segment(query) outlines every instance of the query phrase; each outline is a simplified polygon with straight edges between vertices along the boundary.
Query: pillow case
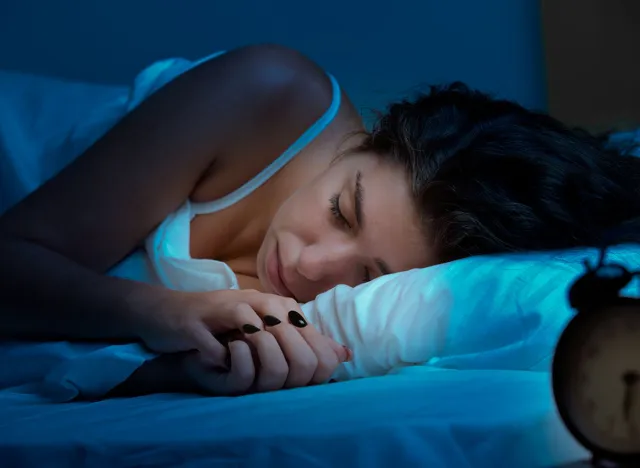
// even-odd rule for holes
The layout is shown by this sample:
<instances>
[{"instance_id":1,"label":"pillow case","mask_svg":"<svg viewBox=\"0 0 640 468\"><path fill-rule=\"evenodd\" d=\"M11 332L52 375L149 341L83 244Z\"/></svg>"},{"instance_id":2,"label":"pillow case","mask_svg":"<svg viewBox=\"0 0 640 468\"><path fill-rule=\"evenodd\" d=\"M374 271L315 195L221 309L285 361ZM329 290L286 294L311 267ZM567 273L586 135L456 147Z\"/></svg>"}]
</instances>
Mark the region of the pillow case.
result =
<instances>
[{"instance_id":1,"label":"pillow case","mask_svg":"<svg viewBox=\"0 0 640 468\"><path fill-rule=\"evenodd\" d=\"M570 286L585 270L584 259L595 265L598 255L597 249L577 249L568 251L473 257L427 268L390 275L355 288L340 286L317 297L313 302L303 305L303 311L323 333L350 347L354 353L354 360L341 366L333 377L338 380L385 374L396 369L416 364L457 369L501 369L545 371L549 369L554 348L560 333L574 313L568 304L567 293ZM611 248L605 260L621 263L633 270L640 270L640 246L627 245ZM635 285L631 284L624 293L631 294Z\"/></svg>"}]
</instances>

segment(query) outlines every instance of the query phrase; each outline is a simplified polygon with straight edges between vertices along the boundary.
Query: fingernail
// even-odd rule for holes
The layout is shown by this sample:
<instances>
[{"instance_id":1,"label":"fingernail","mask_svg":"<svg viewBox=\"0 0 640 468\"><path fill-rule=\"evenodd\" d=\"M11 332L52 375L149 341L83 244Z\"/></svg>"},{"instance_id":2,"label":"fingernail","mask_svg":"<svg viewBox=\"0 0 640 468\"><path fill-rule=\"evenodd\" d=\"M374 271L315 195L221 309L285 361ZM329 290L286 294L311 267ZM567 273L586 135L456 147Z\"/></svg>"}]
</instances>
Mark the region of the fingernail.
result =
<instances>
[{"instance_id":1,"label":"fingernail","mask_svg":"<svg viewBox=\"0 0 640 468\"><path fill-rule=\"evenodd\" d=\"M246 324L242 326L243 331L248 334L252 334L256 333L260 331L260 329L250 324Z\"/></svg>"},{"instance_id":2,"label":"fingernail","mask_svg":"<svg viewBox=\"0 0 640 468\"><path fill-rule=\"evenodd\" d=\"M352 360L353 356L353 352L347 347L343 345L343 347L347 355L347 356L344 362L349 362Z\"/></svg>"},{"instance_id":3,"label":"fingernail","mask_svg":"<svg viewBox=\"0 0 640 468\"><path fill-rule=\"evenodd\" d=\"M263 322L268 326L272 327L277 325L281 323L281 321L277 318L273 316L267 315L266 314L263 318Z\"/></svg>"},{"instance_id":4,"label":"fingernail","mask_svg":"<svg viewBox=\"0 0 640 468\"><path fill-rule=\"evenodd\" d=\"M306 321L297 311L293 310L288 313L288 317L292 325L293 325L299 328L303 328L307 326L307 322Z\"/></svg>"}]
</instances>

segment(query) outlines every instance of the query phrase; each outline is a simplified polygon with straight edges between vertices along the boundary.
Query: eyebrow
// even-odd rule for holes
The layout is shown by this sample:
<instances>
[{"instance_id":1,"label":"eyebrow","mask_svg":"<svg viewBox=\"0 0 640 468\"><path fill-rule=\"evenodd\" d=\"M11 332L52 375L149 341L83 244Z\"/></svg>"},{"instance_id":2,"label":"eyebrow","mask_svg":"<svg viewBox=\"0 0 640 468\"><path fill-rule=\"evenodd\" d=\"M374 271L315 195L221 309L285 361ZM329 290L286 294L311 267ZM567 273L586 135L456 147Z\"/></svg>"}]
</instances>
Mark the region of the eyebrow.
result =
<instances>
[{"instance_id":1,"label":"eyebrow","mask_svg":"<svg viewBox=\"0 0 640 468\"><path fill-rule=\"evenodd\" d=\"M364 190L361 182L362 174L359 170L356 174L354 197L354 203L356 222L361 230L364 224L363 207L363 198ZM377 258L374 260L383 275L391 274L392 272L387 263L381 259Z\"/></svg>"},{"instance_id":2,"label":"eyebrow","mask_svg":"<svg viewBox=\"0 0 640 468\"><path fill-rule=\"evenodd\" d=\"M356 221L359 227L362 228L364 223L362 206L363 204L363 188L361 182L362 174L359 170L356 175L354 195L354 202Z\"/></svg>"}]
</instances>

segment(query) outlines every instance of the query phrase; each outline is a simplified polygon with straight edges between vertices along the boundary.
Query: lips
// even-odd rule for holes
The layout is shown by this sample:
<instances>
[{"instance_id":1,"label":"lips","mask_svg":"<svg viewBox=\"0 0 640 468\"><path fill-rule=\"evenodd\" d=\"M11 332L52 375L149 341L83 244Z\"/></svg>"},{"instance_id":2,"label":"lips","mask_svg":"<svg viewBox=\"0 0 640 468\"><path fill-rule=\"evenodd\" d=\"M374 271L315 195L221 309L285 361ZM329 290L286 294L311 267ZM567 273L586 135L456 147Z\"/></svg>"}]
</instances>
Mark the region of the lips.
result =
<instances>
[{"instance_id":1,"label":"lips","mask_svg":"<svg viewBox=\"0 0 640 468\"><path fill-rule=\"evenodd\" d=\"M272 255L272 257L268 267L269 278L274 288L280 295L288 297L294 297L290 290L288 289L284 280L283 269L279 253L279 246L277 243Z\"/></svg>"}]
</instances>

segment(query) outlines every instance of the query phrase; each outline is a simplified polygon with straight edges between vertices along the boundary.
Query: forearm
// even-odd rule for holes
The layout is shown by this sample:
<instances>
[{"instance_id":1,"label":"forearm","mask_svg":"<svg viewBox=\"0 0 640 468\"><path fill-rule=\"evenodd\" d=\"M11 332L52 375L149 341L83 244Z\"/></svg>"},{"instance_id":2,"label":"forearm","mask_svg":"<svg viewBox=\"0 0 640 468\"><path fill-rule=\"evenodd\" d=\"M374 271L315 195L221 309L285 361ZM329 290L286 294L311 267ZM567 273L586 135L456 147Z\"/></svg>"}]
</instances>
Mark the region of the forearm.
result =
<instances>
[{"instance_id":1,"label":"forearm","mask_svg":"<svg viewBox=\"0 0 640 468\"><path fill-rule=\"evenodd\" d=\"M135 340L135 316L144 309L151 306L155 291L153 286L117 278L108 277L83 267L65 257L32 242L10 238L0 238L0 336L25 339L112 340Z\"/></svg>"}]
</instances>

